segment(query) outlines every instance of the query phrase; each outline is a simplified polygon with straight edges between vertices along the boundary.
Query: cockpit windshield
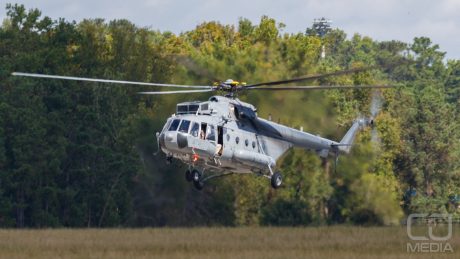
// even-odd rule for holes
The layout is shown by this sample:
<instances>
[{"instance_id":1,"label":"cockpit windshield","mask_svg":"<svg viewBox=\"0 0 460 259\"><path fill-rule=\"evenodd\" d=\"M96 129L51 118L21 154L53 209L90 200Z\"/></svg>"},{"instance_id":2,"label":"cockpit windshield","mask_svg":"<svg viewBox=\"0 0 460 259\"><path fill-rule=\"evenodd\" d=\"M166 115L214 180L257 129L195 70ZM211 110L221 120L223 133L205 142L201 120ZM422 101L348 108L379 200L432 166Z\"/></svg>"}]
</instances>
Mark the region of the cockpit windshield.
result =
<instances>
[{"instance_id":1,"label":"cockpit windshield","mask_svg":"<svg viewBox=\"0 0 460 259\"><path fill-rule=\"evenodd\" d=\"M188 120L182 120L182 122L179 128L179 132L188 133L188 130L190 125L190 121Z\"/></svg>"},{"instance_id":2,"label":"cockpit windshield","mask_svg":"<svg viewBox=\"0 0 460 259\"><path fill-rule=\"evenodd\" d=\"M168 130L171 131L176 131L179 125L180 121L179 119L174 119L170 126Z\"/></svg>"}]
</instances>

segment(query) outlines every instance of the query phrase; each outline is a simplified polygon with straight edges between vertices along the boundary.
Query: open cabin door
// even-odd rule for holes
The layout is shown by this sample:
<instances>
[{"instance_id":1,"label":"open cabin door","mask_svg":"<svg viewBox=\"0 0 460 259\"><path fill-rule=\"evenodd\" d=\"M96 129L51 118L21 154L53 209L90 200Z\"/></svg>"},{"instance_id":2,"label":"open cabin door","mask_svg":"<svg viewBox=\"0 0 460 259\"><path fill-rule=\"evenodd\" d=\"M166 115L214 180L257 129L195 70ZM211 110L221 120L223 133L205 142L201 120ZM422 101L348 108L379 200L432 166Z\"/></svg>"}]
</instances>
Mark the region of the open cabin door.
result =
<instances>
[{"instance_id":1,"label":"open cabin door","mask_svg":"<svg viewBox=\"0 0 460 259\"><path fill-rule=\"evenodd\" d=\"M197 153L200 157L206 156L208 157L213 156L216 148L216 135L215 126L204 123L193 122L193 124L189 136L189 141L190 145L196 154Z\"/></svg>"},{"instance_id":2,"label":"open cabin door","mask_svg":"<svg viewBox=\"0 0 460 259\"><path fill-rule=\"evenodd\" d=\"M224 128L221 126L217 126L217 138L216 153L219 157L223 155L224 147L223 138L223 134Z\"/></svg>"},{"instance_id":3,"label":"open cabin door","mask_svg":"<svg viewBox=\"0 0 460 259\"><path fill-rule=\"evenodd\" d=\"M230 159L232 158L235 147L236 146L231 143L232 139L236 136L231 136L233 131L222 126L218 126L218 133L217 144L221 144L222 145L221 156L219 156L226 159Z\"/></svg>"}]
</instances>

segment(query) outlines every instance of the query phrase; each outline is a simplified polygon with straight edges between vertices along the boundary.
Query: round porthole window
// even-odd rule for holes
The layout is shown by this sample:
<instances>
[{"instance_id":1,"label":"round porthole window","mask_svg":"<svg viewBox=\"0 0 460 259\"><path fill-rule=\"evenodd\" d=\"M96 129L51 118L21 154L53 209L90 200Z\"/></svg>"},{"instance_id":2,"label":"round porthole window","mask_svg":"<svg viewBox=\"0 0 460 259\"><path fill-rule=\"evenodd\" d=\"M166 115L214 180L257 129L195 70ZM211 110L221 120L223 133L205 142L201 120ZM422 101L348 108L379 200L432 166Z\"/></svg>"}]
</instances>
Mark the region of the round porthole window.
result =
<instances>
[{"instance_id":1,"label":"round porthole window","mask_svg":"<svg viewBox=\"0 0 460 259\"><path fill-rule=\"evenodd\" d=\"M253 149L255 149L256 145L255 141L253 141L252 144Z\"/></svg>"},{"instance_id":2,"label":"round porthole window","mask_svg":"<svg viewBox=\"0 0 460 259\"><path fill-rule=\"evenodd\" d=\"M239 137L236 137L235 142L236 140L236 144L239 144Z\"/></svg>"},{"instance_id":3,"label":"round porthole window","mask_svg":"<svg viewBox=\"0 0 460 259\"><path fill-rule=\"evenodd\" d=\"M249 142L246 138L245 143L246 148L249 144Z\"/></svg>"}]
</instances>

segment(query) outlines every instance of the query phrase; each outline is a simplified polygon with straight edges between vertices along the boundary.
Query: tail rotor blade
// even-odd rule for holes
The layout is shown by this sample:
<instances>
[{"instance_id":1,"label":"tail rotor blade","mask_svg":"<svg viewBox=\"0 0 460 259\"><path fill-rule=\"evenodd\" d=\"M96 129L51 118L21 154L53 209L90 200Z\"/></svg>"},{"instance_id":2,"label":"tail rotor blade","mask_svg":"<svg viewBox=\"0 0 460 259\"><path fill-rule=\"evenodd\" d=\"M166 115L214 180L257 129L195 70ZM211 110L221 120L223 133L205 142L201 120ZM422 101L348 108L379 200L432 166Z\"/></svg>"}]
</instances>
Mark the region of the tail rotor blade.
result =
<instances>
[{"instance_id":1,"label":"tail rotor blade","mask_svg":"<svg viewBox=\"0 0 460 259\"><path fill-rule=\"evenodd\" d=\"M372 92L372 97L370 107L370 111L372 124L371 137L371 141L375 143L379 143L379 138L377 129L375 126L375 119L379 112L380 112L382 105L382 98L381 94L377 91Z\"/></svg>"},{"instance_id":2,"label":"tail rotor blade","mask_svg":"<svg viewBox=\"0 0 460 259\"><path fill-rule=\"evenodd\" d=\"M377 116L381 109L382 105L382 101L381 97L379 93L375 91L375 92L372 93L372 98L370 108L370 112L373 117Z\"/></svg>"}]
</instances>

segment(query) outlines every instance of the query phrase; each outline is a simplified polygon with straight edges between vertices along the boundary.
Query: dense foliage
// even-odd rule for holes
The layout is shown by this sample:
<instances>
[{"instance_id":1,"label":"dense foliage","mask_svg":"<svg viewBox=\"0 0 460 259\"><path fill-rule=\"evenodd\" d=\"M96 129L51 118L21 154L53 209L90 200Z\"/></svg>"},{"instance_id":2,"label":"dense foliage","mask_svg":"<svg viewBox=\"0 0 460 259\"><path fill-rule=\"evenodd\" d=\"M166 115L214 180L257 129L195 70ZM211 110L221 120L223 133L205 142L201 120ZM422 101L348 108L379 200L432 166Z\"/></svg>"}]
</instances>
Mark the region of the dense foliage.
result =
<instances>
[{"instance_id":1,"label":"dense foliage","mask_svg":"<svg viewBox=\"0 0 460 259\"><path fill-rule=\"evenodd\" d=\"M282 32L284 25L264 15L257 26L243 18L236 27L208 21L181 35L138 27L126 20L85 20L79 23L42 17L38 9L27 10L21 5L6 5L7 16L0 29L0 227L65 227L220 225L298 225L348 223L365 224L397 224L407 212L458 212L460 185L459 157L460 61L452 60L445 62L444 55L427 37L415 38L411 44L395 41L380 42L356 34L348 40L343 30L335 29L321 39L306 27L307 33L288 34ZM155 134L180 101L207 99L206 94L148 97L135 95L145 87L11 77L11 72L16 71L140 81L211 84L213 80L230 78L257 82L356 67L388 64L406 60L403 65L317 81L312 84L356 84L391 83L399 87L381 92L385 100L375 129L361 133L351 156L341 156L335 169L333 160L321 160L315 153L296 149L288 152L278 164L285 177L284 187L274 192L265 179L252 176L234 176L209 183L203 191L196 191L183 177L184 166L179 163L167 166L163 157L151 155L156 151ZM332 90L325 92L248 93L240 97L259 108L259 116L266 117L270 114L276 121L338 140L358 114L369 114L372 92L368 90ZM325 59L320 55L323 44L326 51Z\"/></svg>"}]
</instances>

